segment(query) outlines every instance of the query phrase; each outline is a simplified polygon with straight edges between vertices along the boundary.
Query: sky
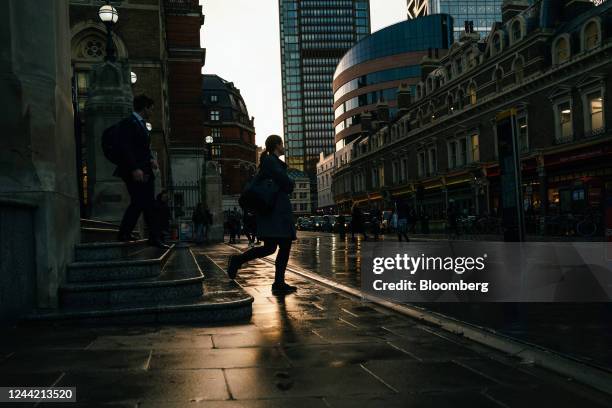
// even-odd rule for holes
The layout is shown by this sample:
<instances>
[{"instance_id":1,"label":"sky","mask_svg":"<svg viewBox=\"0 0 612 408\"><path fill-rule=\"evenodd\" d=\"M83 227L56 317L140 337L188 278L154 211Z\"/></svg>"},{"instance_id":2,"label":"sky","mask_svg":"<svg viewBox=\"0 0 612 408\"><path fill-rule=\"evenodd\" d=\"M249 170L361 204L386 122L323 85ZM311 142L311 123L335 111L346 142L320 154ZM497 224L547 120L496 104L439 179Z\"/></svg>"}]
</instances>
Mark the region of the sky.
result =
<instances>
[{"instance_id":1,"label":"sky","mask_svg":"<svg viewBox=\"0 0 612 408\"><path fill-rule=\"evenodd\" d=\"M255 117L256 139L257 145L262 145L269 134L283 135L281 76L279 34L278 0L201 0L205 21L201 31L201 44L207 51L203 74L216 74L224 79L234 83L241 92L251 116ZM406 19L406 0L370 0L372 32Z\"/></svg>"}]
</instances>

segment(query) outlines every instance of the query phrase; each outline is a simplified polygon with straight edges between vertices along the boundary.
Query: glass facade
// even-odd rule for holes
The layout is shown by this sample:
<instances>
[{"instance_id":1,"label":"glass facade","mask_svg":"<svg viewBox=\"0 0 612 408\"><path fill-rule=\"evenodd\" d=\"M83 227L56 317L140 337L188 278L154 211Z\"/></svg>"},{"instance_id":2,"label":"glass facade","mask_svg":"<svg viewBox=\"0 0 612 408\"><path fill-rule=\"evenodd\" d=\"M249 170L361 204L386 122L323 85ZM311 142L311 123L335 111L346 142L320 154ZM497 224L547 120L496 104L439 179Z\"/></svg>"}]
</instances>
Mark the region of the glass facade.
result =
<instances>
[{"instance_id":1,"label":"glass facade","mask_svg":"<svg viewBox=\"0 0 612 408\"><path fill-rule=\"evenodd\" d=\"M415 18L427 15L443 13L450 14L454 20L454 36L457 41L464 30L464 21L473 21L474 31L480 33L482 39L486 36L490 30L494 22L501 21L501 12L502 0L407 0L408 14L408 18Z\"/></svg>"},{"instance_id":2,"label":"glass facade","mask_svg":"<svg viewBox=\"0 0 612 408\"><path fill-rule=\"evenodd\" d=\"M369 0L279 0L282 77L284 131L286 148L286 160L289 166L306 172L309 176L314 177L320 152L331 154L334 150L334 121L332 83L334 70L343 54L359 40L370 33L370 15Z\"/></svg>"},{"instance_id":3,"label":"glass facade","mask_svg":"<svg viewBox=\"0 0 612 408\"><path fill-rule=\"evenodd\" d=\"M393 67L377 71L360 72L358 77L346 78L346 83L337 83L337 78L348 69L368 61L383 58L405 56L415 52L424 52L430 49L448 49L453 42L453 27L451 15L439 14L401 22L378 31L360 41L343 56L338 65L334 74L334 84L337 88L334 94L334 100L336 105L340 102L334 113L336 135L348 128L360 122L360 112L356 111L352 116L351 111L364 106L375 105L380 102L390 103L390 115L392 119L397 112L394 102L397 98L397 81L413 79L415 84L421 77L420 57L415 59L415 65ZM350 138L336 145L336 149L341 148L359 135L355 134ZM370 91L366 92L358 92L359 88L369 87ZM349 99L344 98L349 92L353 92L353 97ZM414 95L414 85L411 85L411 90ZM341 116L345 119L337 121Z\"/></svg>"}]
</instances>

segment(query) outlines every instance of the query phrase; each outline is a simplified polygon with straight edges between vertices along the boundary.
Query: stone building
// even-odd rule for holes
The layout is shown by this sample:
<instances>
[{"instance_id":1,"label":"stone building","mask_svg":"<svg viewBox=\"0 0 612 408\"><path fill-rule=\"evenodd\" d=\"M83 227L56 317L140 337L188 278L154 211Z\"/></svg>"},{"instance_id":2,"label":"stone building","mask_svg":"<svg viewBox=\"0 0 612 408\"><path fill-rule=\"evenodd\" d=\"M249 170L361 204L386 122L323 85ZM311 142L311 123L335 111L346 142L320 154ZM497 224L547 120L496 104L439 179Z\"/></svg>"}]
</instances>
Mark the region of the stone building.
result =
<instances>
[{"instance_id":1,"label":"stone building","mask_svg":"<svg viewBox=\"0 0 612 408\"><path fill-rule=\"evenodd\" d=\"M311 184L309 176L305 173L296 169L290 168L288 172L289 177L295 182L294 190L291 196L291 201L293 208L294 217L312 215L313 209L311 205L311 198L310 194L311 188Z\"/></svg>"},{"instance_id":2,"label":"stone building","mask_svg":"<svg viewBox=\"0 0 612 408\"><path fill-rule=\"evenodd\" d=\"M570 218L592 217L601 235L603 230L604 198L612 193L612 168L609 164L612 156L610 125L612 111L606 107L612 86L609 74L612 69L612 34L608 28L612 17L611 2L595 6L590 1L563 1L543 0L530 5L520 0L504 1L502 22L496 23L485 41L479 41L477 34L465 35L443 57L424 59L422 78L411 101L400 107L403 113L399 119L379 127L354 143L350 164L337 169L334 179L334 193L337 199L344 197L347 207L353 203L386 206L394 200L408 200L421 214L430 217L432 230L443 228L449 202L464 215L490 214L499 216L501 188L497 135L497 114L512 110L520 149L523 206L529 216L527 222L528 232L542 231L539 226L546 226L549 233L572 233L560 224Z\"/></svg>"},{"instance_id":3,"label":"stone building","mask_svg":"<svg viewBox=\"0 0 612 408\"><path fill-rule=\"evenodd\" d=\"M334 201L331 188L333 172L335 165L335 155L333 154L326 156L321 151L319 161L317 164L317 196L318 204L317 211L324 213L334 213Z\"/></svg>"},{"instance_id":4,"label":"stone building","mask_svg":"<svg viewBox=\"0 0 612 408\"><path fill-rule=\"evenodd\" d=\"M171 145L179 148L197 135L202 135L200 87L193 85L201 82L201 71L205 57L205 50L200 47L200 27L203 23L202 9L197 0L125 0L112 3L118 9L119 17L113 28L113 39L119 61L127 61L130 70L134 73L133 94L145 93L155 101L154 111L150 120L153 151L161 165L157 190L170 185L171 169L169 163ZM100 22L97 13L102 2L95 0L70 0L71 57L76 125L77 160L80 164L79 182L83 216L88 216L87 154L86 150L87 140L85 107L90 89L90 73L94 65L103 61L106 51L106 27Z\"/></svg>"},{"instance_id":5,"label":"stone building","mask_svg":"<svg viewBox=\"0 0 612 408\"><path fill-rule=\"evenodd\" d=\"M255 143L255 137L254 118L249 116L247 107L237 87L233 84L216 75L203 75L202 99L204 114L203 122L204 126L201 142L203 144L205 136L213 136L213 143L210 147L211 159L219 163L219 169L223 185L223 209L227 210L238 206L238 199L248 180L255 174L257 158L257 147Z\"/></svg>"}]
</instances>

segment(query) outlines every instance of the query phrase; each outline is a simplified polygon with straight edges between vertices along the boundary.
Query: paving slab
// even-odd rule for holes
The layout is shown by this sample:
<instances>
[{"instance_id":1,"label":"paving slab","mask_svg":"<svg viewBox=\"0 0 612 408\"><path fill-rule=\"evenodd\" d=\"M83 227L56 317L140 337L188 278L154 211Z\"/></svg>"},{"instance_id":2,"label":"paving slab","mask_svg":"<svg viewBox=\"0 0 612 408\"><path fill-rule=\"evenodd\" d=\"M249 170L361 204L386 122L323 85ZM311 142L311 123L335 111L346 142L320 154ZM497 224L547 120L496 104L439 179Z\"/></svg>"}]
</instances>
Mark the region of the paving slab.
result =
<instances>
[{"instance_id":1,"label":"paving slab","mask_svg":"<svg viewBox=\"0 0 612 408\"><path fill-rule=\"evenodd\" d=\"M229 369L225 371L229 387L234 398L239 400L244 399L295 397L344 396L374 394L389 394L394 392L361 367L356 365L347 367L333 368L310 367L306 368L293 368L281 371L261 368Z\"/></svg>"}]
</instances>

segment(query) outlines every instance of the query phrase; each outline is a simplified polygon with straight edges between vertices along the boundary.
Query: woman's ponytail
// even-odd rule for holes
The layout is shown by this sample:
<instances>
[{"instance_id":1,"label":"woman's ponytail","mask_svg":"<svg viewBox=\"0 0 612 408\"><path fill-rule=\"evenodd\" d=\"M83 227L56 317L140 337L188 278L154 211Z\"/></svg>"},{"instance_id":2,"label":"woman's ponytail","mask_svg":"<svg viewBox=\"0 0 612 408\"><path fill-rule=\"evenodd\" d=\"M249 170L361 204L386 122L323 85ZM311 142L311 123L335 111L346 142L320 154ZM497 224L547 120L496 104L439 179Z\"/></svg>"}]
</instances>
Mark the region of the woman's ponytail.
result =
<instances>
[{"instance_id":1,"label":"woman's ponytail","mask_svg":"<svg viewBox=\"0 0 612 408\"><path fill-rule=\"evenodd\" d=\"M276 149L277 146L282 144L283 142L282 138L278 135L269 135L265 142L265 147L260 157L260 166L266 156L273 154Z\"/></svg>"}]
</instances>

